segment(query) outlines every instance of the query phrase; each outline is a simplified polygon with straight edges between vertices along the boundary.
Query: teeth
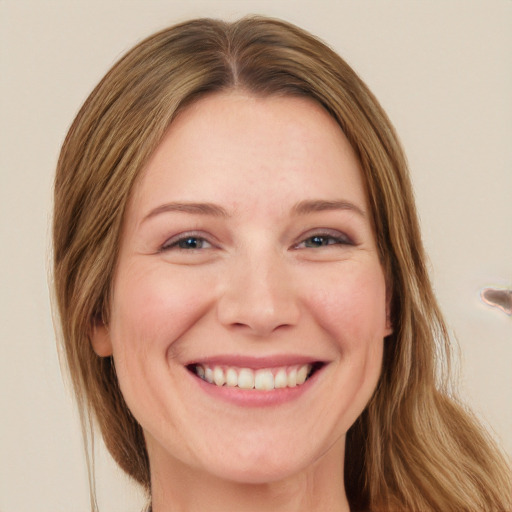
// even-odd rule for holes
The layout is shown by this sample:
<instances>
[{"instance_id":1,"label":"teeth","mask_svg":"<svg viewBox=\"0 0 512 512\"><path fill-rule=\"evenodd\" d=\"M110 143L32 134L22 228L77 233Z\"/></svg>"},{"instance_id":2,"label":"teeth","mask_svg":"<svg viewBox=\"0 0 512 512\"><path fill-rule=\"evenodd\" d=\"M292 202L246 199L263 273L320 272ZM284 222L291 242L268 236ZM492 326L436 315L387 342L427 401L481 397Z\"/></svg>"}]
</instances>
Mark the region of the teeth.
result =
<instances>
[{"instance_id":1,"label":"teeth","mask_svg":"<svg viewBox=\"0 0 512 512\"><path fill-rule=\"evenodd\" d=\"M274 386L276 389L283 388L287 387L287 374L285 369L281 367L277 372L274 378Z\"/></svg>"},{"instance_id":2,"label":"teeth","mask_svg":"<svg viewBox=\"0 0 512 512\"><path fill-rule=\"evenodd\" d=\"M296 384L299 385L303 384L306 380L308 375L308 370L306 366L303 366L298 369L296 379Z\"/></svg>"},{"instance_id":3,"label":"teeth","mask_svg":"<svg viewBox=\"0 0 512 512\"><path fill-rule=\"evenodd\" d=\"M255 374L255 383L254 387L258 390L270 390L274 389L274 376L270 370L258 370Z\"/></svg>"},{"instance_id":4,"label":"teeth","mask_svg":"<svg viewBox=\"0 0 512 512\"><path fill-rule=\"evenodd\" d=\"M196 366L196 368L195 369L198 376L203 379L205 378L205 371L203 367L201 366Z\"/></svg>"},{"instance_id":5,"label":"teeth","mask_svg":"<svg viewBox=\"0 0 512 512\"><path fill-rule=\"evenodd\" d=\"M218 386L237 387L243 389L253 389L267 391L289 387L292 388L304 384L311 372L312 368L311 363L306 365L286 367L253 370L248 368L240 368L216 366L212 367L205 365L196 365L194 368L196 374L201 378L211 384Z\"/></svg>"},{"instance_id":6,"label":"teeth","mask_svg":"<svg viewBox=\"0 0 512 512\"><path fill-rule=\"evenodd\" d=\"M214 383L218 386L222 386L224 385L226 381L224 373L224 371L218 366L214 368L213 373L213 377Z\"/></svg>"},{"instance_id":7,"label":"teeth","mask_svg":"<svg viewBox=\"0 0 512 512\"><path fill-rule=\"evenodd\" d=\"M244 389L250 389L254 388L254 373L252 370L248 369L241 369L238 376L238 387Z\"/></svg>"},{"instance_id":8,"label":"teeth","mask_svg":"<svg viewBox=\"0 0 512 512\"><path fill-rule=\"evenodd\" d=\"M207 367L204 370L205 375L204 378L207 382L212 383L214 382L213 371L211 368Z\"/></svg>"},{"instance_id":9,"label":"teeth","mask_svg":"<svg viewBox=\"0 0 512 512\"><path fill-rule=\"evenodd\" d=\"M238 386L238 376L236 371L232 368L228 368L227 372L226 373L226 385L229 387L234 387ZM198 375L200 376L199 372Z\"/></svg>"},{"instance_id":10,"label":"teeth","mask_svg":"<svg viewBox=\"0 0 512 512\"><path fill-rule=\"evenodd\" d=\"M296 387L297 383L297 370L298 369L294 368L288 373L287 379L287 383L288 387Z\"/></svg>"}]
</instances>

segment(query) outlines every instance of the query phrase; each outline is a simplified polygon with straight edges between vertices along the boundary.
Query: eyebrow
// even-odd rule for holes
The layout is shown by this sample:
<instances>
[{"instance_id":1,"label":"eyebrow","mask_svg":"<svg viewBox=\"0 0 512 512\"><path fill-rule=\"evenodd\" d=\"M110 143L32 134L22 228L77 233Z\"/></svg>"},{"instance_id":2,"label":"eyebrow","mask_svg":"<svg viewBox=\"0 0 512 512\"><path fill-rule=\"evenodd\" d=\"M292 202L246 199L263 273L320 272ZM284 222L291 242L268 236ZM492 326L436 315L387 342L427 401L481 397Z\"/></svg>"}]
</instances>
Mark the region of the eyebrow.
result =
<instances>
[{"instance_id":1,"label":"eyebrow","mask_svg":"<svg viewBox=\"0 0 512 512\"><path fill-rule=\"evenodd\" d=\"M347 210L352 211L366 218L367 215L365 211L355 204L345 200L334 200L330 201L324 200L305 200L295 204L292 210L295 214L303 215L316 212L335 210Z\"/></svg>"},{"instance_id":2,"label":"eyebrow","mask_svg":"<svg viewBox=\"0 0 512 512\"><path fill-rule=\"evenodd\" d=\"M142 222L144 222L160 214L170 212L180 212L192 214L208 215L218 217L227 217L229 216L226 210L220 206L212 203L175 202L171 202L159 206L150 211L144 218Z\"/></svg>"},{"instance_id":3,"label":"eyebrow","mask_svg":"<svg viewBox=\"0 0 512 512\"><path fill-rule=\"evenodd\" d=\"M159 206L150 211L142 220L142 223L162 213L175 212L179 212L220 217L228 217L230 216L226 210L219 205L212 203L176 202L171 202ZM355 212L363 217L366 217L366 212L353 203L345 200L304 200L295 204L292 209L292 213L298 215L305 215L310 213L333 210L347 210Z\"/></svg>"}]
</instances>

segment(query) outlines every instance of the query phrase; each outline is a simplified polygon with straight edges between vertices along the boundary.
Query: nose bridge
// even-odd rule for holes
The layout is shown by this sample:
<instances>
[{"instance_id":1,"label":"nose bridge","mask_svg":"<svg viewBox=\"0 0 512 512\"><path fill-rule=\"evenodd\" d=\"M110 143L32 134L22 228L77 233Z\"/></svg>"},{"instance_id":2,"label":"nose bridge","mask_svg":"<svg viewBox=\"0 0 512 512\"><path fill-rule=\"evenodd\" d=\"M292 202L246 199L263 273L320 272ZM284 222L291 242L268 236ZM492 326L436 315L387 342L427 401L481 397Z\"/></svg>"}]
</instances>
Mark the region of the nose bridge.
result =
<instances>
[{"instance_id":1,"label":"nose bridge","mask_svg":"<svg viewBox=\"0 0 512 512\"><path fill-rule=\"evenodd\" d=\"M292 283L284 256L269 248L265 248L260 249L240 256L231 268L225 284L222 296L219 301L218 310L219 319L225 326L244 326L254 334L263 336L269 334L279 327L294 325L298 319L299 309Z\"/></svg>"}]
</instances>

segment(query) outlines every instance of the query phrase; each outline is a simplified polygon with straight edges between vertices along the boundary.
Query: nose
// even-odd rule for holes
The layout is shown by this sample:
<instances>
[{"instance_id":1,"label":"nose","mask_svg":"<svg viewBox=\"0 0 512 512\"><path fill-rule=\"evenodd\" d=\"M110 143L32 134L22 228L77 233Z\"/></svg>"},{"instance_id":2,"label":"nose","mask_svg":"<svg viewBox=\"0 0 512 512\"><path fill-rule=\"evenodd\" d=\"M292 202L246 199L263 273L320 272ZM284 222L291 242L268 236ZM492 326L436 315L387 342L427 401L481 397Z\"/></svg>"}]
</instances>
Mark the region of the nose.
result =
<instances>
[{"instance_id":1,"label":"nose","mask_svg":"<svg viewBox=\"0 0 512 512\"><path fill-rule=\"evenodd\" d=\"M218 318L221 324L229 328L241 329L257 337L265 337L277 330L296 325L299 318L299 305L297 295L294 289L294 283L286 263L278 256L274 257L245 258L238 262L236 266L229 269L229 273L224 282L223 291L218 302Z\"/></svg>"}]
</instances>

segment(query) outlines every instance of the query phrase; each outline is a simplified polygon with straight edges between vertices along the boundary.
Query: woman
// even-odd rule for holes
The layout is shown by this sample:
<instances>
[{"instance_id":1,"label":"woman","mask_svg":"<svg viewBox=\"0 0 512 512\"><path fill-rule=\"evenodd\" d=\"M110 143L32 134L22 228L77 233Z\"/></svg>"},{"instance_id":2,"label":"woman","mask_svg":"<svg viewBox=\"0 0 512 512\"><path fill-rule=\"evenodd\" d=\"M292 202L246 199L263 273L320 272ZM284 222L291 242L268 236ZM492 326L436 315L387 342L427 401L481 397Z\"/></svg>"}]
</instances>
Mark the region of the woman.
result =
<instances>
[{"instance_id":1,"label":"woman","mask_svg":"<svg viewBox=\"0 0 512 512\"><path fill-rule=\"evenodd\" d=\"M373 95L343 60L315 38L282 21L248 17L232 24L199 19L164 30L139 44L115 65L89 97L72 125L61 152L55 185L54 240L54 279L65 350L84 424L94 417L116 462L148 491L153 512L173 510L291 510L452 511L512 510L510 473L502 456L475 420L450 396L441 363L449 363L449 340L430 285L405 160L393 128Z\"/></svg>"}]
</instances>

